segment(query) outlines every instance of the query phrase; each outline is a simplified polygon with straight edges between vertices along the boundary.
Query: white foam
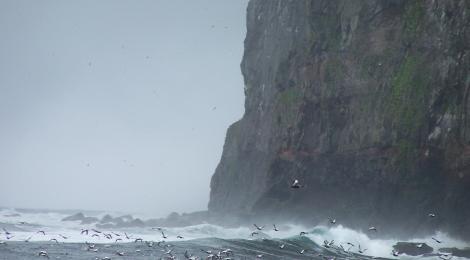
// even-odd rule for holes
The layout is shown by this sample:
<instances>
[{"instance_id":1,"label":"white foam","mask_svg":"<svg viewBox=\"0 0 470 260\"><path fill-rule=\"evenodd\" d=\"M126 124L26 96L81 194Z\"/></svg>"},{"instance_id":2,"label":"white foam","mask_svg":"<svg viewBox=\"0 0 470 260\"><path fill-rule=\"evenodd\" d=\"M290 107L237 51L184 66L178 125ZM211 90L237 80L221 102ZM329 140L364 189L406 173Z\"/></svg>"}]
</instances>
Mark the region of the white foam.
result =
<instances>
[{"instance_id":1,"label":"white foam","mask_svg":"<svg viewBox=\"0 0 470 260\"><path fill-rule=\"evenodd\" d=\"M82 228L89 228L93 226L83 226L77 221L60 221L69 214L54 212L19 212L14 209L8 209L2 208L0 212L0 223L12 225L25 231L11 231L14 236L11 241L22 241L32 236L31 241L48 241L54 237L62 242L75 242L82 243L86 241L94 243L110 243L115 241L116 236L111 240L101 237L92 237L79 234ZM277 225L279 231L274 231L272 225L268 225L261 231L265 236L276 239L284 239L298 236L301 231L308 232L307 236L318 245L323 245L324 240L334 240L336 245L342 244L347 249L347 242L353 243L356 247L351 248L351 252L357 252L357 245L360 244L363 249L367 249L365 255L392 258L391 252L394 244L399 241L392 239L372 239L365 233L346 228L341 225L336 225L332 227L318 226L311 228L298 225ZM253 239L250 234L257 229L253 227L245 227L229 228L208 224L202 224L185 227L164 228L164 232L169 237L167 241L178 240L175 236L183 236L185 240L208 238L237 239ZM403 242L416 242L425 243L433 247L453 247L462 248L469 247L468 243L454 239L446 234L439 232L432 236L412 239ZM121 234L127 233L134 238L141 238L148 241L162 241L161 231L147 228L129 228L113 230L101 230L107 233L115 232ZM40 229L46 231L46 236L35 233ZM443 241L439 245L430 237L435 237ZM32 225L19 225L19 221L24 221ZM102 217L106 213L96 213L95 217ZM62 239L59 234L67 236L67 240ZM411 257L400 257L400 259L414 259ZM7 216L13 214L20 214L20 216ZM124 238L123 234L120 238Z\"/></svg>"}]
</instances>

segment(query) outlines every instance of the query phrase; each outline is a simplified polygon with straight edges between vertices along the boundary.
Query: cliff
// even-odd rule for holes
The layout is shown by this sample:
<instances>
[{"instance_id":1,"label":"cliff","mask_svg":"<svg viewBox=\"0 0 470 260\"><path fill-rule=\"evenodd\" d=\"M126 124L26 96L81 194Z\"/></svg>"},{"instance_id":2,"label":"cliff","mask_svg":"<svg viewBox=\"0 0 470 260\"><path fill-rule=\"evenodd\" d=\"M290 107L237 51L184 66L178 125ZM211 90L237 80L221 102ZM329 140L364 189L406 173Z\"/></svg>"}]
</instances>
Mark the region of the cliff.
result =
<instances>
[{"instance_id":1,"label":"cliff","mask_svg":"<svg viewBox=\"0 0 470 260\"><path fill-rule=\"evenodd\" d=\"M421 1L383 0L344 1L336 0L250 0L247 12L247 31L244 56L241 66L245 84L245 115L228 129L222 158L212 178L209 210L216 214L270 218L274 220L291 220L314 224L325 223L329 216L346 226L361 229L374 225L386 234L403 236L421 234L437 229L470 238L470 113L469 100L470 78L470 2L438 0ZM299 179L306 187L295 191L289 187L293 179ZM432 212L439 216L432 219L426 216Z\"/></svg>"}]
</instances>

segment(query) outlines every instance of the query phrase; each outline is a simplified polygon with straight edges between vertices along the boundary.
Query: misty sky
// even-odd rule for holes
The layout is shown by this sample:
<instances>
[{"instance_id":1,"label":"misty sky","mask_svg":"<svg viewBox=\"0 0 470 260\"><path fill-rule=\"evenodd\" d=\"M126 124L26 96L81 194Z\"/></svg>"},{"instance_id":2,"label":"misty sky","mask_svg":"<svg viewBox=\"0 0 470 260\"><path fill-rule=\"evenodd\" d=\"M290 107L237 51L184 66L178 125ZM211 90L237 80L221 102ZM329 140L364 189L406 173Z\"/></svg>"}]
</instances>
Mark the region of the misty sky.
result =
<instances>
[{"instance_id":1,"label":"misty sky","mask_svg":"<svg viewBox=\"0 0 470 260\"><path fill-rule=\"evenodd\" d=\"M207 208L210 178L220 159L227 127L243 115L243 82L239 65L242 57L245 32L245 16L247 0L104 0L70 1L0 0L0 206L38 208L92 209L134 212L150 212L160 216L173 211L188 212Z\"/></svg>"}]
</instances>

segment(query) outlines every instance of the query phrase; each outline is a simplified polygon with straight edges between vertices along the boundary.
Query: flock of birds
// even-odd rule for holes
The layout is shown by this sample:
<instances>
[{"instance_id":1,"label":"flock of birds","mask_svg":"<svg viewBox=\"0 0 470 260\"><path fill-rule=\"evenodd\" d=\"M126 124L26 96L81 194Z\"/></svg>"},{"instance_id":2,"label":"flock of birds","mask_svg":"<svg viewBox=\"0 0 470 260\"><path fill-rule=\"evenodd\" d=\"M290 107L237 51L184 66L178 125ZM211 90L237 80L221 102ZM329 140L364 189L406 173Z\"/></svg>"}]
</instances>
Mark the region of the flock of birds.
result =
<instances>
[{"instance_id":1,"label":"flock of birds","mask_svg":"<svg viewBox=\"0 0 470 260\"><path fill-rule=\"evenodd\" d=\"M147 241L139 237L134 237L126 233L108 232L101 231L93 228L89 229L81 229L80 234L86 236L106 239L115 243L124 242L144 243L149 247L158 246L163 253L162 259L177 259L174 249L174 245L169 244L164 240L169 238L163 228L158 227L150 229L154 231L160 232L162 240L158 242ZM230 249L221 249L216 251L200 249L206 256L202 258L191 254L186 250L184 254L185 259L191 260L204 259L214 260L218 259L223 260L229 260L234 259L234 252ZM364 248L359 244L355 245L354 243L348 242L341 244L335 244L334 240L324 240L323 247L325 248L339 250L348 254L354 253L364 255L368 248ZM253 225L255 229L251 233L250 237L257 237L266 227L254 224ZM91 243L85 242L84 246L87 251L99 252L99 248L95 244ZM59 240L65 241L69 238L59 233L57 236L50 239L51 242L60 243ZM23 241L28 243L34 235L46 236L45 230L39 230ZM2 229L7 241L16 236L4 228ZM304 187L297 179L291 183L291 188L296 189ZM453 256L450 254L439 254L439 258L446 260L450 260ZM44 250L37 253L37 256L42 257L49 258L48 252ZM319 254L317 256L326 260L333 260L336 258ZM303 255L310 250L308 248L297 250L299 255ZM337 225L337 220L329 217L328 221L330 225ZM368 232L379 232L376 227L372 226L368 228ZM126 256L127 252L115 251L116 256ZM286 249L289 245L279 242L279 249ZM400 251L392 250L391 255L398 258ZM280 231L276 224L272 224L272 230L276 232ZM435 218L437 214L429 213L427 217ZM303 236L308 234L308 232L301 231L298 236ZM257 254L255 258L264 258L265 254ZM440 244L443 242L433 237L432 238L436 243ZM109 257L95 258L98 260L109 260ZM183 235L177 235L176 239L184 239ZM6 245L6 242L0 240L0 245ZM424 244L417 244L417 248L421 248ZM22 225L27 224L26 222L18 222ZM140 248L135 251L140 253Z\"/></svg>"}]
</instances>

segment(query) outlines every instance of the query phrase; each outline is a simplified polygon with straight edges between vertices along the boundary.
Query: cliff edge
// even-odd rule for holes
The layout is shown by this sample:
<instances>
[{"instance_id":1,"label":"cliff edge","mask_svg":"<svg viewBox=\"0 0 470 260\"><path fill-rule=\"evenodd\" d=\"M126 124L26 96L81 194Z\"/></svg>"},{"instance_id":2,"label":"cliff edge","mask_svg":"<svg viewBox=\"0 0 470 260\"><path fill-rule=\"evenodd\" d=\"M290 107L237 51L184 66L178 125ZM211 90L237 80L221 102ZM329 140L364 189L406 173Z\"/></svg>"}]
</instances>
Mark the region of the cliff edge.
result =
<instances>
[{"instance_id":1,"label":"cliff edge","mask_svg":"<svg viewBox=\"0 0 470 260\"><path fill-rule=\"evenodd\" d=\"M245 84L245 115L228 129L222 157L211 182L209 210L218 214L269 218L275 220L290 220L313 224L324 223L330 216L347 226L364 230L373 225L390 235L404 236L422 234L438 229L470 239L470 109L469 105L470 73L470 2L465 0L445 1L364 0L360 1L336 0L250 0L247 12L247 31L244 56L241 66ZM293 179L299 179L306 187L295 191L289 187ZM437 213L437 218L429 218L428 213Z\"/></svg>"}]
</instances>

